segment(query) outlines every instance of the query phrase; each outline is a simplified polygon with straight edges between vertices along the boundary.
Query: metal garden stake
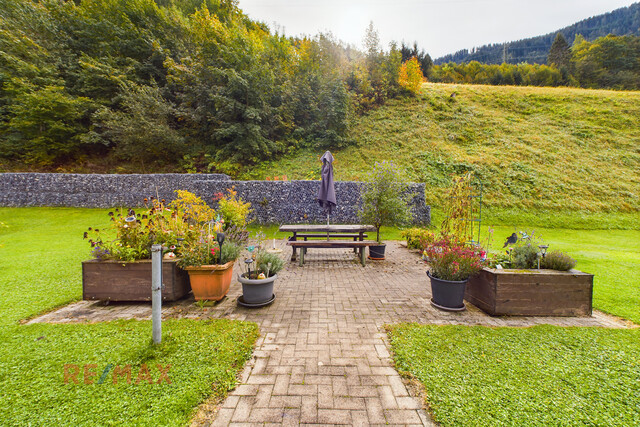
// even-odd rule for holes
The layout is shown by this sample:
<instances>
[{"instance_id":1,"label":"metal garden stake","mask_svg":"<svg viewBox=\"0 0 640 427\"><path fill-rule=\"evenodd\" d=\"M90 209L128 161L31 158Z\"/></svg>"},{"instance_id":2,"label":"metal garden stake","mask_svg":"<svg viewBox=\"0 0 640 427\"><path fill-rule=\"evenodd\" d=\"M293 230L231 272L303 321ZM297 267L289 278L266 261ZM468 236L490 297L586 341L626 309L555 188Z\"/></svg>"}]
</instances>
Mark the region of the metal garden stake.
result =
<instances>
[{"instance_id":1,"label":"metal garden stake","mask_svg":"<svg viewBox=\"0 0 640 427\"><path fill-rule=\"evenodd\" d=\"M151 246L152 258L152 335L154 344L159 344L161 341L161 315L162 297L161 293L162 287L162 245L155 244Z\"/></svg>"}]
</instances>

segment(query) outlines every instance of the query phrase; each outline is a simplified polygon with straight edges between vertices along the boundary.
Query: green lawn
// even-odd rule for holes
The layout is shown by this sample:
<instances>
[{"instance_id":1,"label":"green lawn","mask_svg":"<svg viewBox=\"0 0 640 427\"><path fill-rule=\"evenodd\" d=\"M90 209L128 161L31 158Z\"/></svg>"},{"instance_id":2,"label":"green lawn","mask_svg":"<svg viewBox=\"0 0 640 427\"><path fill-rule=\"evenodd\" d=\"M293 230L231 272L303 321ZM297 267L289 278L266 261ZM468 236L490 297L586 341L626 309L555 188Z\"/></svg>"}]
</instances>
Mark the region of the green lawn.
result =
<instances>
[{"instance_id":1,"label":"green lawn","mask_svg":"<svg viewBox=\"0 0 640 427\"><path fill-rule=\"evenodd\" d=\"M413 324L390 326L389 333L398 371L410 373L422 382L426 390L426 398L436 421L445 426L635 426L640 425L640 329L628 330L612 330L600 328L565 328L549 326L538 326L530 328L498 328L455 326L424 326Z\"/></svg>"},{"instance_id":2,"label":"green lawn","mask_svg":"<svg viewBox=\"0 0 640 427\"><path fill-rule=\"evenodd\" d=\"M157 347L151 344L151 323L147 321L122 321L92 324L54 325L20 325L19 321L81 298L81 260L88 258L89 246L81 237L88 226L99 227L108 225L104 210L51 208L1 208L0 214L0 250L0 391L5 404L0 406L0 425L114 425L131 424L134 419L136 425L184 425L189 422L198 404L210 396L223 397L235 384L237 374L251 354L259 330L254 323L223 320L212 321L172 320L163 323L163 343ZM133 381L113 384L113 369L119 365L122 369L131 364ZM78 384L64 382L65 364L78 365ZM146 381L136 382L142 364L147 364L153 384ZM92 384L84 384L84 368L85 364L96 364L88 370L96 373ZM168 370L169 385L165 380L159 384L160 374L157 364ZM97 384L108 364L112 365L104 381Z\"/></svg>"}]
</instances>

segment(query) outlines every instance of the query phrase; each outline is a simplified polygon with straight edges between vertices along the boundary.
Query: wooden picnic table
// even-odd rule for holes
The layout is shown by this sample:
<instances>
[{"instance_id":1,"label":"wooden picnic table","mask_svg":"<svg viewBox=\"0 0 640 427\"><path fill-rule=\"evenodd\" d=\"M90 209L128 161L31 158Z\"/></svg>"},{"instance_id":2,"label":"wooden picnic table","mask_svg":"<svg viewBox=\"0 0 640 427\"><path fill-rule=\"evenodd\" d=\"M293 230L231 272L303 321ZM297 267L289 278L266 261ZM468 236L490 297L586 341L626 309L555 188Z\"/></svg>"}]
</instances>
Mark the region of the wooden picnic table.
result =
<instances>
[{"instance_id":1,"label":"wooden picnic table","mask_svg":"<svg viewBox=\"0 0 640 427\"><path fill-rule=\"evenodd\" d=\"M366 232L376 231L375 227L371 225L337 224L324 225L324 224L297 224L293 225L281 225L278 231L292 233L288 243L292 248L292 261L296 261L296 247L301 246L301 265L303 262L304 253L308 247L327 248L342 247L353 248L355 252L358 248L361 252L361 258L363 258L365 246L372 242L365 242ZM353 238L353 242L331 240L331 238ZM321 241L306 242L308 238L326 238L325 240ZM298 238L303 238L306 243L293 243L298 242Z\"/></svg>"}]
</instances>

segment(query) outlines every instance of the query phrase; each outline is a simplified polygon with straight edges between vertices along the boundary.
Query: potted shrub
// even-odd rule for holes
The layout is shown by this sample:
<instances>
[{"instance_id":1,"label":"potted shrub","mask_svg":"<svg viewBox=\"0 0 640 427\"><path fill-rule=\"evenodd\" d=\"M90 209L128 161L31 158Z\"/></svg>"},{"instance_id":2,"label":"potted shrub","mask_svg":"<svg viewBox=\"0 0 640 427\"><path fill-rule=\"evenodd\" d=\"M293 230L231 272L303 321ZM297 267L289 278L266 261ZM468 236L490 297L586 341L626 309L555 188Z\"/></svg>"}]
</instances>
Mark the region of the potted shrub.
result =
<instances>
[{"instance_id":1,"label":"potted shrub","mask_svg":"<svg viewBox=\"0 0 640 427\"><path fill-rule=\"evenodd\" d=\"M243 294L238 299L238 304L248 307L261 307L271 303L275 299L274 288L274 284L277 278L277 273L283 268L284 264L283 260L275 253L260 248L256 250L255 259L252 257L247 260L252 262L246 262L247 271L238 277L238 281L242 284Z\"/></svg>"},{"instance_id":2,"label":"potted shrub","mask_svg":"<svg viewBox=\"0 0 640 427\"><path fill-rule=\"evenodd\" d=\"M180 200L175 202L182 207L188 220L196 226L197 232L191 234L185 241L181 250L181 259L178 264L188 272L195 300L221 300L228 292L232 278L233 265L238 257L242 249L242 243L247 240L248 235L246 231L247 217L250 212L250 204L242 201L233 189L229 189L227 197L220 194L215 198L219 210L217 214L200 199L190 193L180 194Z\"/></svg>"},{"instance_id":3,"label":"potted shrub","mask_svg":"<svg viewBox=\"0 0 640 427\"><path fill-rule=\"evenodd\" d=\"M468 247L454 239L445 236L439 241L429 246L425 249L430 269L427 273L430 279L432 292L431 304L437 308L449 311L461 311L465 309L464 298L466 285L470 277L478 273L483 268L483 252L477 248Z\"/></svg>"},{"instance_id":4,"label":"potted shrub","mask_svg":"<svg viewBox=\"0 0 640 427\"><path fill-rule=\"evenodd\" d=\"M405 224L411 219L411 213L404 194L407 186L402 180L399 172L392 162L375 162L374 168L368 176L362 195L362 206L360 212L360 217L363 222L373 225L376 229L376 239L378 245L369 246L370 258L376 260L385 258L385 245L380 238L380 227Z\"/></svg>"},{"instance_id":5,"label":"potted shrub","mask_svg":"<svg viewBox=\"0 0 640 427\"><path fill-rule=\"evenodd\" d=\"M187 273L177 266L176 259L180 253L179 242L192 231L180 211L166 208L164 201L152 198L144 200L145 207L138 212L134 209L114 209L108 213L113 226L106 229L90 228L84 232L84 238L88 240L91 246L94 259L82 262L83 278L83 299L89 300L132 301L151 301L151 258L150 248L152 244L157 243L166 247L163 265L164 288L162 294L164 300L172 301L181 298L190 291Z\"/></svg>"}]
</instances>

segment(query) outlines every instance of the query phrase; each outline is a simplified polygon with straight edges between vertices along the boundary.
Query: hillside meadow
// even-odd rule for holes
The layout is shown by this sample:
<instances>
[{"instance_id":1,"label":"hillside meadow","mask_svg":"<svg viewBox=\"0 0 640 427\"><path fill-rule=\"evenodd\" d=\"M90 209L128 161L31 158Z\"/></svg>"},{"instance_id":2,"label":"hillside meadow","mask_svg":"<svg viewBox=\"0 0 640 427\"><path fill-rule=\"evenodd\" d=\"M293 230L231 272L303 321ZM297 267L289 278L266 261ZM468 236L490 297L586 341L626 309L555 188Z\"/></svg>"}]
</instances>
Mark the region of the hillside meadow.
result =
<instances>
[{"instance_id":1,"label":"hillside meadow","mask_svg":"<svg viewBox=\"0 0 640 427\"><path fill-rule=\"evenodd\" d=\"M554 88L437 84L427 83L418 97L393 100L357 120L350 133L353 145L333 152L335 177L339 180L362 180L376 160L391 159L406 171L407 179L427 183L427 202L437 208L442 205L445 187L450 183L450 175L473 170L484 187L483 205L496 211L579 211L589 213L612 212L635 215L640 208L639 194L640 178L640 92ZM279 160L248 168L239 174L242 179L257 179L286 175L288 179L318 179L322 152L301 150Z\"/></svg>"}]
</instances>

